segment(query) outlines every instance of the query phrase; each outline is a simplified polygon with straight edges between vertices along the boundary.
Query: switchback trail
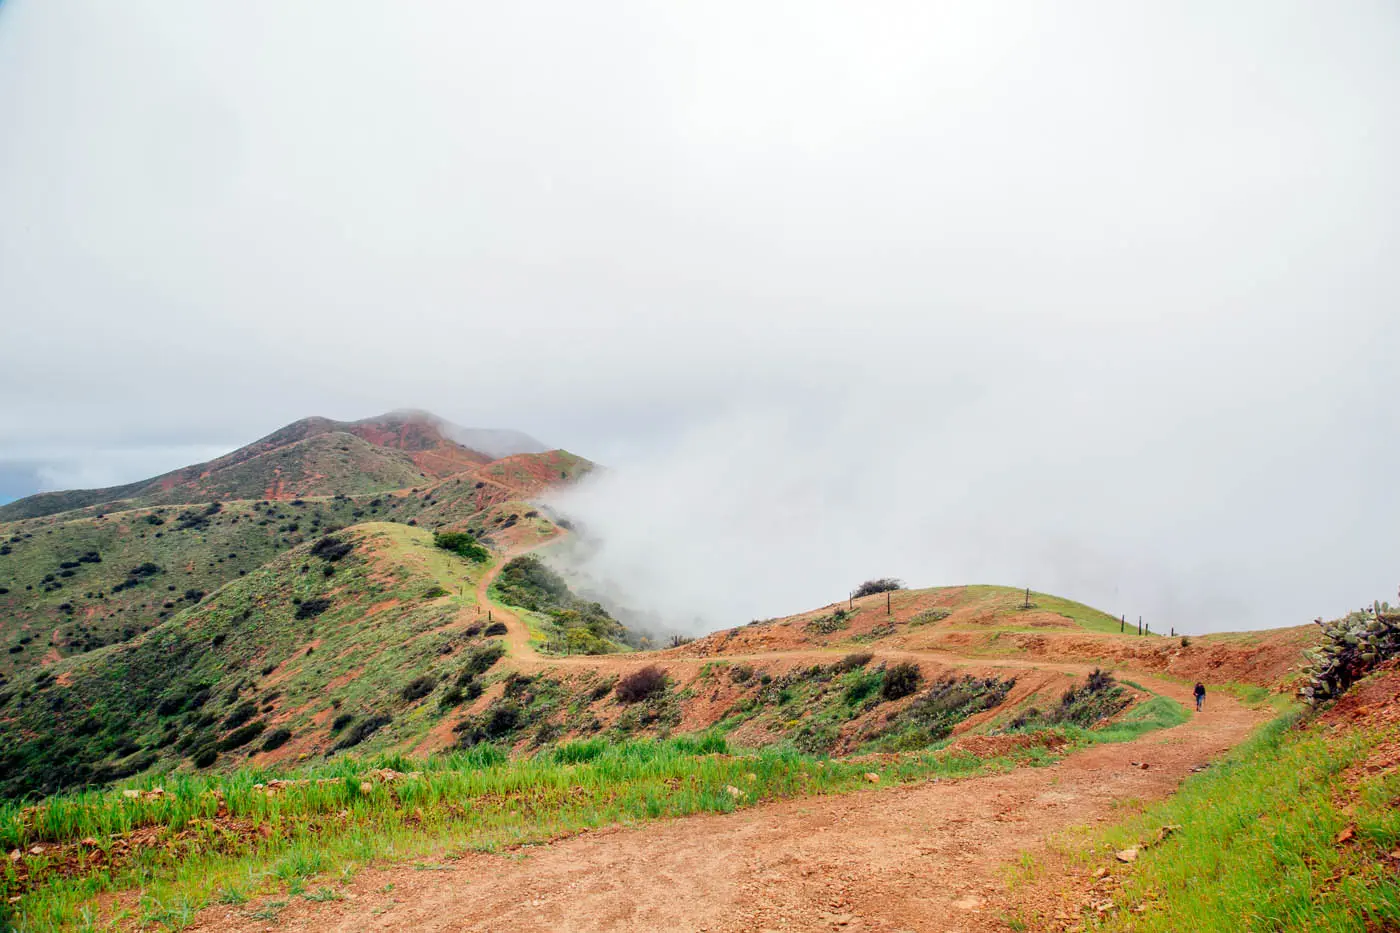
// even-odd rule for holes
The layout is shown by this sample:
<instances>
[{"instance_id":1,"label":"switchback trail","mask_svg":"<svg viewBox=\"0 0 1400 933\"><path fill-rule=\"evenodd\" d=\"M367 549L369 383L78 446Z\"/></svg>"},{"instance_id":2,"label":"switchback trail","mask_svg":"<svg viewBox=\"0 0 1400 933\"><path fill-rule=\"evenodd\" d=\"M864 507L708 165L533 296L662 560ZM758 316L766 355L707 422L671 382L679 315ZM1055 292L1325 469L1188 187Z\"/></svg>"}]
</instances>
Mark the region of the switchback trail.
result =
<instances>
[{"instance_id":1,"label":"switchback trail","mask_svg":"<svg viewBox=\"0 0 1400 933\"><path fill-rule=\"evenodd\" d=\"M705 815L590 832L502 855L474 854L450 861L448 871L419 871L407 865L362 870L347 887L347 900L321 903L294 901L281 913L276 929L312 931L489 931L493 933L702 931L732 933L766 930L929 931L1006 931L1006 867L1020 855L1042 849L1050 836L1070 826L1114 819L1118 803L1164 798L1192 771L1236 745L1269 716L1216 691L1206 712L1175 728L1145 735L1132 742L1083 748L1051 766L963 780L927 782L833 796L790 799L721 815ZM193 929L253 931L268 928L233 908L207 910ZM1149 688L1185 703L1187 687L1135 674ZM926 659L948 664L941 653Z\"/></svg>"}]
</instances>

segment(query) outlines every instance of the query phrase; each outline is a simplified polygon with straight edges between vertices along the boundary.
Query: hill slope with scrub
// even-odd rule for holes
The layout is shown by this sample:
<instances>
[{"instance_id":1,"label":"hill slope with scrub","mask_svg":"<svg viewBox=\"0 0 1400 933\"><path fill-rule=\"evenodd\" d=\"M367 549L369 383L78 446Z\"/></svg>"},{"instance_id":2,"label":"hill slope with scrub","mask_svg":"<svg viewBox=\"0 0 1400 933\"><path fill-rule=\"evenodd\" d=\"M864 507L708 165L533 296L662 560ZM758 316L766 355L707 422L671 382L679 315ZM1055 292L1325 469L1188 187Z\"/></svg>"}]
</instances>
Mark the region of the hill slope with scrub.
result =
<instances>
[{"instance_id":1,"label":"hill slope with scrub","mask_svg":"<svg viewBox=\"0 0 1400 933\"><path fill-rule=\"evenodd\" d=\"M217 493L225 498L170 505L135 505L134 500L0 523L0 690L13 673L136 637L273 558L329 532L368 520L468 530L488 543L504 541L526 526L551 524L528 502L550 486L573 481L591 470L591 463L564 451L517 454L488 462L473 454L463 460L441 458L441 447L403 423L388 437L381 421L353 423L379 441L400 443L409 450L378 446L347 433L322 431L301 439L296 424L270 437L293 440L266 453L229 455L230 466L201 481L200 494ZM304 456L312 449L330 449L344 468L315 467L317 495L301 491L289 470L273 489L264 488L268 477L260 472L246 488L226 484L277 462ZM441 478L425 478L409 455L430 457L444 469L464 468ZM368 469L351 455L358 451L393 470ZM169 490L152 494L159 501Z\"/></svg>"}]
</instances>

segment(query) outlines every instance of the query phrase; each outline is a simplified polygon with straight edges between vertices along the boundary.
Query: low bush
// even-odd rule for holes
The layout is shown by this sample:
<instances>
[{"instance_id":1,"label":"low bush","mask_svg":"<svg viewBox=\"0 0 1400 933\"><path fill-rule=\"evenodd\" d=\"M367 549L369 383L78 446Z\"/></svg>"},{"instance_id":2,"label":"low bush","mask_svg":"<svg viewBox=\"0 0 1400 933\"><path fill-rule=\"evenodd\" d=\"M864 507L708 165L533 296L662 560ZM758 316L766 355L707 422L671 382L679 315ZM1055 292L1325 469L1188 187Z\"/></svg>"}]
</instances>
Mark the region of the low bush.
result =
<instances>
[{"instance_id":1,"label":"low bush","mask_svg":"<svg viewBox=\"0 0 1400 933\"><path fill-rule=\"evenodd\" d=\"M620 677L614 690L615 695L621 703L636 703L650 698L664 691L667 684L667 675L663 669L655 665L649 665Z\"/></svg>"},{"instance_id":2,"label":"low bush","mask_svg":"<svg viewBox=\"0 0 1400 933\"><path fill-rule=\"evenodd\" d=\"M401 691L402 698L407 701L415 701L428 695L436 688L437 682L436 678L431 675L425 675L414 679L404 686Z\"/></svg>"},{"instance_id":3,"label":"low bush","mask_svg":"<svg viewBox=\"0 0 1400 933\"><path fill-rule=\"evenodd\" d=\"M245 702L236 707L225 720L223 724L225 728L236 728L250 721L257 712L257 707L254 703Z\"/></svg>"},{"instance_id":4,"label":"low bush","mask_svg":"<svg viewBox=\"0 0 1400 933\"><path fill-rule=\"evenodd\" d=\"M868 652L859 652L846 655L839 661L832 665L833 671L837 673L844 673L864 667L873 659L873 654Z\"/></svg>"},{"instance_id":5,"label":"low bush","mask_svg":"<svg viewBox=\"0 0 1400 933\"><path fill-rule=\"evenodd\" d=\"M340 731L354 720L354 715L350 713L343 713L336 716L332 722L331 727L332 734Z\"/></svg>"},{"instance_id":6,"label":"low bush","mask_svg":"<svg viewBox=\"0 0 1400 933\"><path fill-rule=\"evenodd\" d=\"M290 729L285 727L281 727L271 732L264 740L262 747L262 751L271 751L281 747L291 738L292 733Z\"/></svg>"},{"instance_id":7,"label":"low bush","mask_svg":"<svg viewBox=\"0 0 1400 933\"><path fill-rule=\"evenodd\" d=\"M917 691L923 682L923 675L918 665L912 662L902 662L886 669L881 689L881 695L884 700L896 700L910 695Z\"/></svg>"},{"instance_id":8,"label":"low bush","mask_svg":"<svg viewBox=\"0 0 1400 933\"><path fill-rule=\"evenodd\" d=\"M331 600L323 597L315 597L301 601L294 614L296 619L303 619L314 618L329 609L331 605Z\"/></svg>"},{"instance_id":9,"label":"low bush","mask_svg":"<svg viewBox=\"0 0 1400 933\"><path fill-rule=\"evenodd\" d=\"M496 664L505 654L505 646L497 641L473 649L467 657L463 674L469 678L483 674Z\"/></svg>"},{"instance_id":10,"label":"low bush","mask_svg":"<svg viewBox=\"0 0 1400 933\"><path fill-rule=\"evenodd\" d=\"M242 726L225 736L218 744L218 750L227 751L241 747L262 733L267 725L261 721L255 721Z\"/></svg>"},{"instance_id":11,"label":"low bush","mask_svg":"<svg viewBox=\"0 0 1400 933\"><path fill-rule=\"evenodd\" d=\"M440 548L457 554L465 559L475 562L484 562L489 560L491 556L489 550L477 543L476 539L471 534L463 532L436 532L434 536L434 544Z\"/></svg>"},{"instance_id":12,"label":"low bush","mask_svg":"<svg viewBox=\"0 0 1400 933\"><path fill-rule=\"evenodd\" d=\"M833 613L813 619L805 625L805 629L816 634L830 634L849 627L851 615L845 608L838 608Z\"/></svg>"},{"instance_id":13,"label":"low bush","mask_svg":"<svg viewBox=\"0 0 1400 933\"><path fill-rule=\"evenodd\" d=\"M311 549L311 555L324 559L329 562L339 561L353 550L353 544L343 539L329 535L319 539Z\"/></svg>"},{"instance_id":14,"label":"low bush","mask_svg":"<svg viewBox=\"0 0 1400 933\"><path fill-rule=\"evenodd\" d=\"M358 745L369 738L383 727L392 722L392 717L380 714L358 722L348 731L343 739L334 746L333 751L346 749Z\"/></svg>"},{"instance_id":15,"label":"low bush","mask_svg":"<svg viewBox=\"0 0 1400 933\"><path fill-rule=\"evenodd\" d=\"M904 585L902 581L895 578L879 578L865 581L856 588L853 594L854 598L860 598L866 596L903 589Z\"/></svg>"},{"instance_id":16,"label":"low bush","mask_svg":"<svg viewBox=\"0 0 1400 933\"><path fill-rule=\"evenodd\" d=\"M486 636L498 636L505 635L509 632L507 626L501 622L494 622L486 627L482 633Z\"/></svg>"}]
</instances>

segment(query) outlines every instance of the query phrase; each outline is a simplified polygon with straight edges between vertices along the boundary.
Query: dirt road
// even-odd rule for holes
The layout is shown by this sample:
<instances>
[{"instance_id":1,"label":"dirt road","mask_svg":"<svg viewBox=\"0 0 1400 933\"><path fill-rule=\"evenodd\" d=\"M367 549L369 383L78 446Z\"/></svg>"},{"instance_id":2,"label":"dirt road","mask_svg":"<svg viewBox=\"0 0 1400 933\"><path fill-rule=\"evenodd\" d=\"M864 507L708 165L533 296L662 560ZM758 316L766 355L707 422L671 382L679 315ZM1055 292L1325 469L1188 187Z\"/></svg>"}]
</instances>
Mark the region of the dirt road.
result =
<instances>
[{"instance_id":1,"label":"dirt road","mask_svg":"<svg viewBox=\"0 0 1400 933\"><path fill-rule=\"evenodd\" d=\"M971 933L1009 929L1002 917L1007 905L1005 867L1066 827L1114 818L1116 802L1163 798L1192 770L1235 745L1268 716L1217 692L1208 711L1182 726L1127 743L1088 748L1048 768L1025 768L999 776L867 790L842 796L790 800L723 815L702 816L589 833L504 855L474 855L451 862L452 870L426 872L403 866L365 871L356 876L344 901L315 904L297 900L280 915L278 930L353 931L489 931L493 933L616 931L709 931L713 933L766 930L940 931ZM199 930L258 930L268 928L230 908L206 911ZM1148 687L1185 702L1186 688L1141 676Z\"/></svg>"}]
</instances>

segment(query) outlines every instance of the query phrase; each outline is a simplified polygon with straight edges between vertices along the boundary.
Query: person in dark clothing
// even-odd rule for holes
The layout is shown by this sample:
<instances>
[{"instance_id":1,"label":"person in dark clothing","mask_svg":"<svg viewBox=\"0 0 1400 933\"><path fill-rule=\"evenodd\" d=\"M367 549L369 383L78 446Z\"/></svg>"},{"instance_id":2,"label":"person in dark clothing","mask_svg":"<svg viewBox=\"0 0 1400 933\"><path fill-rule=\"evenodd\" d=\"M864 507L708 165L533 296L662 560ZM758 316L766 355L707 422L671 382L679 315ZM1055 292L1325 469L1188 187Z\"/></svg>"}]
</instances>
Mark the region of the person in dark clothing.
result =
<instances>
[{"instance_id":1,"label":"person in dark clothing","mask_svg":"<svg viewBox=\"0 0 1400 933\"><path fill-rule=\"evenodd\" d=\"M1196 682L1194 689L1194 693L1197 712L1202 711L1206 691L1202 682Z\"/></svg>"}]
</instances>

